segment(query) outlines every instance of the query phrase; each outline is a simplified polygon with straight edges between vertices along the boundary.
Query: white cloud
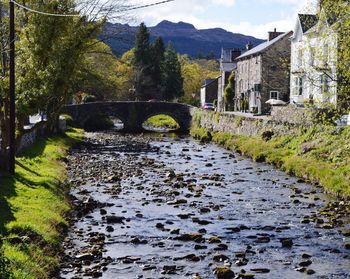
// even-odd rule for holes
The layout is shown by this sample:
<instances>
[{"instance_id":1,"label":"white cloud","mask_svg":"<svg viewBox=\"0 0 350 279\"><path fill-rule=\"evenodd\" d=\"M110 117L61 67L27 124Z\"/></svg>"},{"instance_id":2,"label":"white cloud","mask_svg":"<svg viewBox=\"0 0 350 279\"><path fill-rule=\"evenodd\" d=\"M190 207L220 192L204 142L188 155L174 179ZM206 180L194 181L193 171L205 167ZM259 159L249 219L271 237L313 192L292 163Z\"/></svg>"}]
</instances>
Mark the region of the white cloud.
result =
<instances>
[{"instance_id":1,"label":"white cloud","mask_svg":"<svg viewBox=\"0 0 350 279\"><path fill-rule=\"evenodd\" d=\"M250 20L247 16L247 20L236 23L232 23L232 19L213 20L208 16L208 12L213 6L226 8L234 6L239 1L247 1L245 0L177 0L167 4L158 6L154 8L143 9L137 12L138 22L142 21L146 22L147 25L152 26L165 19L174 22L184 21L192 24L199 29L213 28L220 27L232 32L245 34L254 36L258 38L266 39L268 31L272 31L275 27L279 31L288 31L293 30L295 23L297 13L314 13L316 0L257 0L266 6L276 4L287 4L292 5L292 7L283 11L282 15L276 15L276 18L282 18L273 21L269 21L259 24L254 24L254 19ZM144 4L152 3L155 0L143 0Z\"/></svg>"},{"instance_id":2,"label":"white cloud","mask_svg":"<svg viewBox=\"0 0 350 279\"><path fill-rule=\"evenodd\" d=\"M236 0L211 0L212 3L218 5L220 5L228 7L233 7L235 4Z\"/></svg>"}]
</instances>

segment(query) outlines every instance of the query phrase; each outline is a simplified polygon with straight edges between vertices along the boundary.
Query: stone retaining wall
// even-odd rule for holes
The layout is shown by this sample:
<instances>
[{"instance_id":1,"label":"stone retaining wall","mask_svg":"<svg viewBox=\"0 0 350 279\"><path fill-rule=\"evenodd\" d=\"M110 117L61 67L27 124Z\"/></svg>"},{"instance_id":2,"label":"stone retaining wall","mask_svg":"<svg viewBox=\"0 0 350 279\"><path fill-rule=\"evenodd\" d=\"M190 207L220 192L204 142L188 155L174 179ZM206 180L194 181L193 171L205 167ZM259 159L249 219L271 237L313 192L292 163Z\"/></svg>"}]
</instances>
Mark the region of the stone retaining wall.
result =
<instances>
[{"instance_id":1,"label":"stone retaining wall","mask_svg":"<svg viewBox=\"0 0 350 279\"><path fill-rule=\"evenodd\" d=\"M192 127L198 127L205 128L211 131L228 133L231 134L249 136L254 136L259 135L266 131L272 131L276 135L283 135L291 133L299 129L299 125L292 124L279 122L272 120L272 118L266 118L238 116L233 114L218 113L207 111L201 110L197 110L194 114L193 118Z\"/></svg>"},{"instance_id":2,"label":"stone retaining wall","mask_svg":"<svg viewBox=\"0 0 350 279\"><path fill-rule=\"evenodd\" d=\"M30 128L25 130L24 133L21 138L17 148L17 152L20 152L34 143L38 137L44 136L46 133L47 125L46 121L40 121L35 124ZM59 130L64 131L67 129L66 119L60 117L59 120L58 124Z\"/></svg>"},{"instance_id":3,"label":"stone retaining wall","mask_svg":"<svg viewBox=\"0 0 350 279\"><path fill-rule=\"evenodd\" d=\"M286 106L273 106L271 113L271 119L276 122L281 123L293 124L298 125L307 126L311 123L309 123L307 114L305 108L299 108L294 105L288 105Z\"/></svg>"},{"instance_id":4,"label":"stone retaining wall","mask_svg":"<svg viewBox=\"0 0 350 279\"><path fill-rule=\"evenodd\" d=\"M46 122L44 121L43 121L36 123L34 126L29 129L25 130L25 131L21 138L17 148L17 152L20 152L31 145L35 142L37 138L44 135L46 131Z\"/></svg>"}]
</instances>

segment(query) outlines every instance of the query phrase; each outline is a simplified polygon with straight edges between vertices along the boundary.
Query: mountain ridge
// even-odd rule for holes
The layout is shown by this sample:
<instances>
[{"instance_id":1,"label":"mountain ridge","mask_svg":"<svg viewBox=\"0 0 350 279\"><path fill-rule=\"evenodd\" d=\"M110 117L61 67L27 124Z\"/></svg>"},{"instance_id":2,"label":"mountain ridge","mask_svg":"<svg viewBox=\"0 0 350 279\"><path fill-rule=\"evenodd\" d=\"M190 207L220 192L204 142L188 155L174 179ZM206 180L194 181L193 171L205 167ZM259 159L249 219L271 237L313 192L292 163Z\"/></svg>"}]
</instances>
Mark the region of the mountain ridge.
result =
<instances>
[{"instance_id":1,"label":"mountain ridge","mask_svg":"<svg viewBox=\"0 0 350 279\"><path fill-rule=\"evenodd\" d=\"M162 36L165 44L172 42L177 52L181 54L187 54L192 57L196 57L200 55L206 56L208 54L212 52L215 54L216 58L219 58L221 53L221 48L239 48L243 49L248 42L250 42L255 46L265 41L251 36L249 36L238 33L233 33L221 28L196 29L194 25L182 21L175 23L167 20L163 20L153 27L149 27L151 42L158 36ZM105 41L112 49L115 54L120 55L134 47L136 34L139 26L131 26L127 24L113 23L107 22L104 28L102 37L108 37Z\"/></svg>"}]
</instances>

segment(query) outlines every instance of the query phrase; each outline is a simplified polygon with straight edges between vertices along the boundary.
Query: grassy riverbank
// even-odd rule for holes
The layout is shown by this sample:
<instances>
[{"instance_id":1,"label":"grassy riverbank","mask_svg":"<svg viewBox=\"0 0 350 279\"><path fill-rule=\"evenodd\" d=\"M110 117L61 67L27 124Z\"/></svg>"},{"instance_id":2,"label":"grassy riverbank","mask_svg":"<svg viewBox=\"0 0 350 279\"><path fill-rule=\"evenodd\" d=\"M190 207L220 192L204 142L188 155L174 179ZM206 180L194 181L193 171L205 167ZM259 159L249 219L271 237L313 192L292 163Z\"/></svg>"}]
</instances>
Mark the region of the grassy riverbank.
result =
<instances>
[{"instance_id":1,"label":"grassy riverbank","mask_svg":"<svg viewBox=\"0 0 350 279\"><path fill-rule=\"evenodd\" d=\"M16 175L12 177L1 177L0 190L0 233L3 240L2 248L5 256L8 260L8 270L13 274L14 278L36 279L41 278L51 278L50 274L58 267L58 256L62 234L67 227L65 216L70 209L66 194L67 189L65 185L66 178L64 160L70 146L82 138L82 130L69 130L65 136L40 139L16 159Z\"/></svg>"},{"instance_id":2,"label":"grassy riverbank","mask_svg":"<svg viewBox=\"0 0 350 279\"><path fill-rule=\"evenodd\" d=\"M217 132L212 132L200 127L194 127L191 131L191 135L196 138L206 141L211 140L229 149L237 151L252 158L256 161L262 162L266 161L291 174L304 179L308 181L322 185L327 191L344 196L350 197L350 127L343 128L318 126L308 129L301 129L297 132L284 136L272 136L270 140L268 135L260 135L252 137L235 135Z\"/></svg>"},{"instance_id":3,"label":"grassy riverbank","mask_svg":"<svg viewBox=\"0 0 350 279\"><path fill-rule=\"evenodd\" d=\"M161 115L157 115L150 118L146 121L146 124L156 127L159 127L169 129L175 129L179 128L179 126L177 122L172 118L169 116L162 114Z\"/></svg>"}]
</instances>

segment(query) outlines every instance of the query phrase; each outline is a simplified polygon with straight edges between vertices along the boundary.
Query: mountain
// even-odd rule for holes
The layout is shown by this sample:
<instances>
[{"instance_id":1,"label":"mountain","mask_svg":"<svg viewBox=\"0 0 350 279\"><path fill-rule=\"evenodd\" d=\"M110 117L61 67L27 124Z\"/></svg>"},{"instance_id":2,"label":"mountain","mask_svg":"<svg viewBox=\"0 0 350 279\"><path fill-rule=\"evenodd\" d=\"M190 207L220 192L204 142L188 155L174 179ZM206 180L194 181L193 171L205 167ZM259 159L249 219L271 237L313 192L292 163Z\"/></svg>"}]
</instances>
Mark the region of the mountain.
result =
<instances>
[{"instance_id":1,"label":"mountain","mask_svg":"<svg viewBox=\"0 0 350 279\"><path fill-rule=\"evenodd\" d=\"M255 46L263 42L263 40L255 38L251 36L247 36L240 34L232 33L220 28L206 29L197 30L192 24L181 22L175 23L168 21L163 21L153 27L149 27L152 42L158 35L162 37L166 45L167 45L169 41L173 42L176 51L182 54L187 54L192 57L196 57L200 54L205 56L212 51L218 59L221 53L221 48L244 48L247 43L250 42ZM115 54L120 55L134 47L135 38L138 28L137 26L130 26L126 24L112 23L107 23L104 28L103 34L100 38L105 38L106 43L110 46Z\"/></svg>"}]
</instances>

